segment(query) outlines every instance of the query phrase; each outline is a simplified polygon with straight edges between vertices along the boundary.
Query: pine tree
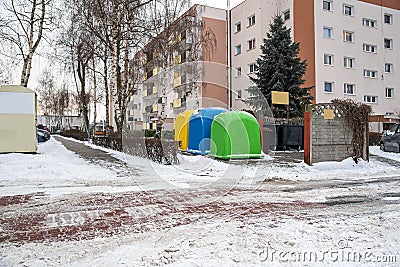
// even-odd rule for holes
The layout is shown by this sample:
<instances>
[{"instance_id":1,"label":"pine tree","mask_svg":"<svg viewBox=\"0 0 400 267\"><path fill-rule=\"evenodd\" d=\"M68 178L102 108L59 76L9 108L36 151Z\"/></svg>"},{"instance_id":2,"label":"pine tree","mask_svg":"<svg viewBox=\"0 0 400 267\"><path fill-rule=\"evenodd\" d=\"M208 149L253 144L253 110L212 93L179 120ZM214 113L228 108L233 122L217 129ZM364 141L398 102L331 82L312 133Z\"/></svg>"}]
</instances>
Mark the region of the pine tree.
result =
<instances>
[{"instance_id":1,"label":"pine tree","mask_svg":"<svg viewBox=\"0 0 400 267\"><path fill-rule=\"evenodd\" d=\"M250 78L257 86L260 91L265 97L271 107L271 91L280 91L289 92L289 117L298 117L303 116L304 105L309 104L313 97L309 95L312 87L305 88L300 86L306 81L303 78L307 68L306 60L301 61L298 56L300 47L299 43L293 41L290 35L291 29L286 27L282 18L280 15L276 15L270 25L270 30L267 34L267 37L261 47L262 52L256 63L256 78ZM277 118L287 117L287 107L283 105L274 105L273 114ZM250 104L257 100L257 95L254 91L254 87L250 87L247 91L254 96L249 99Z\"/></svg>"}]
</instances>

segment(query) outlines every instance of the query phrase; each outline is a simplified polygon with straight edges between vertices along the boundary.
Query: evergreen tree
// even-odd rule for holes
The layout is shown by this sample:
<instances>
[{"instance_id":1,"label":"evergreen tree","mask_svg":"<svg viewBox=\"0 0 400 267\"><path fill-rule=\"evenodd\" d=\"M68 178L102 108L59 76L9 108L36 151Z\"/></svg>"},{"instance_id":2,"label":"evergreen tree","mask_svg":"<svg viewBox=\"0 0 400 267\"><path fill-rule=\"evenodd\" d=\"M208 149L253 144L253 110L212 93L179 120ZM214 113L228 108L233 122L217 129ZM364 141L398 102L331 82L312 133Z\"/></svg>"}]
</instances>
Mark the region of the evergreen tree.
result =
<instances>
[{"instance_id":1,"label":"evergreen tree","mask_svg":"<svg viewBox=\"0 0 400 267\"><path fill-rule=\"evenodd\" d=\"M280 15L276 15L270 25L270 30L267 34L267 37L261 47L262 52L256 63L256 78L250 78L257 86L260 91L265 97L271 107L271 91L280 91L289 92L289 117L298 117L303 116L304 105L311 103L312 97L310 94L311 87L305 88L300 86L306 81L303 78L306 71L307 65L305 60L302 61L298 56L300 47L299 43L292 40L290 35L291 29L286 27L282 18ZM287 117L287 107L283 105L274 105L273 114L277 118ZM254 87L249 87L248 91L251 96L248 102L259 106L259 98Z\"/></svg>"}]
</instances>

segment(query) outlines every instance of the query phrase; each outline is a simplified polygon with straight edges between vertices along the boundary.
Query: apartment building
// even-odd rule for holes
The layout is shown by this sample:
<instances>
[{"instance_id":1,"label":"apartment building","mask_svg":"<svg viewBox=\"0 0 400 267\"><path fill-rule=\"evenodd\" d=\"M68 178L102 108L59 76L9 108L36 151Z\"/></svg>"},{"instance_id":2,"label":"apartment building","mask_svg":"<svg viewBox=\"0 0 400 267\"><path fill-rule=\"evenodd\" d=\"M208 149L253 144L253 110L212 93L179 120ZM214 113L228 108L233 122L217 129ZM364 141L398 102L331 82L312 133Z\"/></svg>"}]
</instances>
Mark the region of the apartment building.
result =
<instances>
[{"instance_id":1,"label":"apartment building","mask_svg":"<svg viewBox=\"0 0 400 267\"><path fill-rule=\"evenodd\" d=\"M136 130L141 129L158 129L162 127L166 130L172 130L174 119L181 112L187 109L196 109L211 106L227 108L227 77L226 72L227 52L227 37L226 10L199 5L194 5L165 31L153 39L139 52L135 56L132 62L133 72L136 76L135 88L137 92L130 97L127 110L128 128Z\"/></svg>"},{"instance_id":2,"label":"apartment building","mask_svg":"<svg viewBox=\"0 0 400 267\"><path fill-rule=\"evenodd\" d=\"M194 6L171 26L180 29L170 36L168 58L165 63L159 60L161 48L156 38L135 56L141 79L137 86L137 93L131 97L127 117L131 128L154 128L159 125L162 117L167 129L172 127L173 120L180 111L187 109L194 109L211 105L226 107L230 97L226 89L228 74L224 66L230 60L232 67L231 75L232 101L233 108L243 109L243 101L248 97L247 89L251 84L250 78L256 71L256 59L260 56L262 44L274 15L278 14L282 15L286 25L292 29L292 36L295 41L300 43L300 57L307 60L306 86L313 86L312 94L316 103L328 102L336 98L348 98L371 105L373 110L371 121L372 130L381 132L395 122L399 121L397 113L400 112L400 16L400 0L247 0L232 9L228 13L224 10L198 5ZM203 41L205 28L212 33L216 41L215 47L211 49L205 45L193 45ZM201 34L196 32L189 21L199 21L203 25ZM160 85L158 73L162 70L169 70L169 77L164 77ZM227 16L230 16L230 40L227 42ZM196 64L199 60L210 61L218 64ZM220 103L208 103L214 98ZM158 77L158 81L154 81L154 76ZM230 50L226 48L230 42Z\"/></svg>"},{"instance_id":3,"label":"apartment building","mask_svg":"<svg viewBox=\"0 0 400 267\"><path fill-rule=\"evenodd\" d=\"M250 79L242 79L243 75L253 76L256 70L254 64L261 52L260 47L269 29L268 25L275 14L282 14L287 26L292 28L292 36L296 42L300 42L300 57L307 60L306 86L314 86L312 93L317 103L329 102L336 98L348 98L371 105L373 110L372 125L374 131L381 131L393 122L398 121L396 112L400 107L400 1L392 0L277 0L273 1L259 0L247 0L231 10L231 22L232 36L231 40L233 76L232 81L232 88L236 93L236 98L247 98L246 88L251 84Z\"/></svg>"}]
</instances>

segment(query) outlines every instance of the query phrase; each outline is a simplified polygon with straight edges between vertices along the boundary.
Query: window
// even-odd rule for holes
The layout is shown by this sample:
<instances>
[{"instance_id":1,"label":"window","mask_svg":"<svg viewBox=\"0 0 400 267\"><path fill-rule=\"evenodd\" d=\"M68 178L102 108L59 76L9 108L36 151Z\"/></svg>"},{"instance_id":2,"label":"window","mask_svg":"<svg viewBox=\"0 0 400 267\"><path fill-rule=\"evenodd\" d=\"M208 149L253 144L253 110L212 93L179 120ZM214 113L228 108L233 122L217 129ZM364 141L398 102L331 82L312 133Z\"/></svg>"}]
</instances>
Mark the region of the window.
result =
<instances>
[{"instance_id":1,"label":"window","mask_svg":"<svg viewBox=\"0 0 400 267\"><path fill-rule=\"evenodd\" d=\"M394 88L386 88L386 95L385 93L386 97L387 98L394 98Z\"/></svg>"},{"instance_id":2,"label":"window","mask_svg":"<svg viewBox=\"0 0 400 267\"><path fill-rule=\"evenodd\" d=\"M350 16L354 16L354 6L348 5L349 4L344 4L343 7L343 14L346 15Z\"/></svg>"},{"instance_id":3,"label":"window","mask_svg":"<svg viewBox=\"0 0 400 267\"><path fill-rule=\"evenodd\" d=\"M239 44L240 45L236 45L235 48L235 55L237 55L241 54L241 45Z\"/></svg>"},{"instance_id":4,"label":"window","mask_svg":"<svg viewBox=\"0 0 400 267\"><path fill-rule=\"evenodd\" d=\"M235 75L235 77L240 77L242 72L242 71L241 67L237 67L239 68L236 68Z\"/></svg>"},{"instance_id":5,"label":"window","mask_svg":"<svg viewBox=\"0 0 400 267\"><path fill-rule=\"evenodd\" d=\"M290 19L290 10L287 10L283 12L283 17L284 21L286 21Z\"/></svg>"},{"instance_id":6,"label":"window","mask_svg":"<svg viewBox=\"0 0 400 267\"><path fill-rule=\"evenodd\" d=\"M377 26L377 21L375 20L364 18L363 17L362 24L362 25L367 27L376 28Z\"/></svg>"},{"instance_id":7,"label":"window","mask_svg":"<svg viewBox=\"0 0 400 267\"><path fill-rule=\"evenodd\" d=\"M347 68L355 68L355 58L348 57L344 57L344 67Z\"/></svg>"},{"instance_id":8,"label":"window","mask_svg":"<svg viewBox=\"0 0 400 267\"><path fill-rule=\"evenodd\" d=\"M333 66L334 64L334 55L328 54L324 54L324 65L328 65Z\"/></svg>"},{"instance_id":9,"label":"window","mask_svg":"<svg viewBox=\"0 0 400 267\"><path fill-rule=\"evenodd\" d=\"M333 29L329 27L323 27L323 34L324 38L332 39L333 37Z\"/></svg>"},{"instance_id":10,"label":"window","mask_svg":"<svg viewBox=\"0 0 400 267\"><path fill-rule=\"evenodd\" d=\"M392 73L393 71L393 64L391 63L385 63L385 73Z\"/></svg>"},{"instance_id":11,"label":"window","mask_svg":"<svg viewBox=\"0 0 400 267\"><path fill-rule=\"evenodd\" d=\"M235 33L242 31L241 30L241 23L239 22L240 23L236 23L235 26Z\"/></svg>"},{"instance_id":12,"label":"window","mask_svg":"<svg viewBox=\"0 0 400 267\"><path fill-rule=\"evenodd\" d=\"M373 96L365 95L364 98L364 102L367 103L376 103L378 102L378 98L377 96Z\"/></svg>"},{"instance_id":13,"label":"window","mask_svg":"<svg viewBox=\"0 0 400 267\"><path fill-rule=\"evenodd\" d=\"M393 19L391 14L384 14L384 23L388 24L392 24L393 23Z\"/></svg>"},{"instance_id":14,"label":"window","mask_svg":"<svg viewBox=\"0 0 400 267\"><path fill-rule=\"evenodd\" d=\"M351 84L345 83L344 86L344 94L355 95L355 84Z\"/></svg>"},{"instance_id":15,"label":"window","mask_svg":"<svg viewBox=\"0 0 400 267\"><path fill-rule=\"evenodd\" d=\"M237 98L240 99L242 98L242 91L241 90L237 90Z\"/></svg>"},{"instance_id":16,"label":"window","mask_svg":"<svg viewBox=\"0 0 400 267\"><path fill-rule=\"evenodd\" d=\"M252 63L248 65L248 72L249 74L252 73L256 72L258 69L255 63Z\"/></svg>"},{"instance_id":17,"label":"window","mask_svg":"<svg viewBox=\"0 0 400 267\"><path fill-rule=\"evenodd\" d=\"M333 88L334 84L333 82L329 82L325 81L324 84L324 92L328 93L332 93L333 92Z\"/></svg>"},{"instance_id":18,"label":"window","mask_svg":"<svg viewBox=\"0 0 400 267\"><path fill-rule=\"evenodd\" d=\"M364 69L363 74L364 77L369 78L377 78L377 71L373 70Z\"/></svg>"},{"instance_id":19,"label":"window","mask_svg":"<svg viewBox=\"0 0 400 267\"><path fill-rule=\"evenodd\" d=\"M391 39L385 38L384 41L384 47L388 49L392 49L393 47L393 40Z\"/></svg>"},{"instance_id":20,"label":"window","mask_svg":"<svg viewBox=\"0 0 400 267\"><path fill-rule=\"evenodd\" d=\"M254 25L255 23L255 15L253 15L247 18L248 22L248 27Z\"/></svg>"},{"instance_id":21,"label":"window","mask_svg":"<svg viewBox=\"0 0 400 267\"><path fill-rule=\"evenodd\" d=\"M324 0L323 3L323 10L328 11L332 11L333 9L333 5L331 0Z\"/></svg>"},{"instance_id":22,"label":"window","mask_svg":"<svg viewBox=\"0 0 400 267\"><path fill-rule=\"evenodd\" d=\"M133 107L133 109L138 109L138 108L137 104L134 104Z\"/></svg>"},{"instance_id":23,"label":"window","mask_svg":"<svg viewBox=\"0 0 400 267\"><path fill-rule=\"evenodd\" d=\"M252 39L247 41L247 50L251 50L255 48L256 42L254 38Z\"/></svg>"},{"instance_id":24,"label":"window","mask_svg":"<svg viewBox=\"0 0 400 267\"><path fill-rule=\"evenodd\" d=\"M377 46L375 45L367 44L363 44L363 50L364 52L375 53L377 52Z\"/></svg>"},{"instance_id":25,"label":"window","mask_svg":"<svg viewBox=\"0 0 400 267\"><path fill-rule=\"evenodd\" d=\"M354 32L347 31L343 31L343 40L346 42L354 42Z\"/></svg>"}]
</instances>

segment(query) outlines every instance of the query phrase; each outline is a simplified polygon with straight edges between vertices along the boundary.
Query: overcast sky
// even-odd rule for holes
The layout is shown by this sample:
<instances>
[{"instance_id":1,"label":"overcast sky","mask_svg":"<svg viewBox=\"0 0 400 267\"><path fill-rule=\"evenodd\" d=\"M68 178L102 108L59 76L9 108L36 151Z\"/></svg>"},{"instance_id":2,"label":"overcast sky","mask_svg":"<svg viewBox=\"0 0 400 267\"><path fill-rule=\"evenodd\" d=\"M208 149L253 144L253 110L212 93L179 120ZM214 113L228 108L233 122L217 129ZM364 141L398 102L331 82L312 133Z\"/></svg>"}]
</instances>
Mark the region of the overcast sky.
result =
<instances>
[{"instance_id":1,"label":"overcast sky","mask_svg":"<svg viewBox=\"0 0 400 267\"><path fill-rule=\"evenodd\" d=\"M227 0L192 0L192 3L195 4L203 4L214 7L226 9L227 5ZM239 4L245 0L230 0L230 2L231 8Z\"/></svg>"}]
</instances>

